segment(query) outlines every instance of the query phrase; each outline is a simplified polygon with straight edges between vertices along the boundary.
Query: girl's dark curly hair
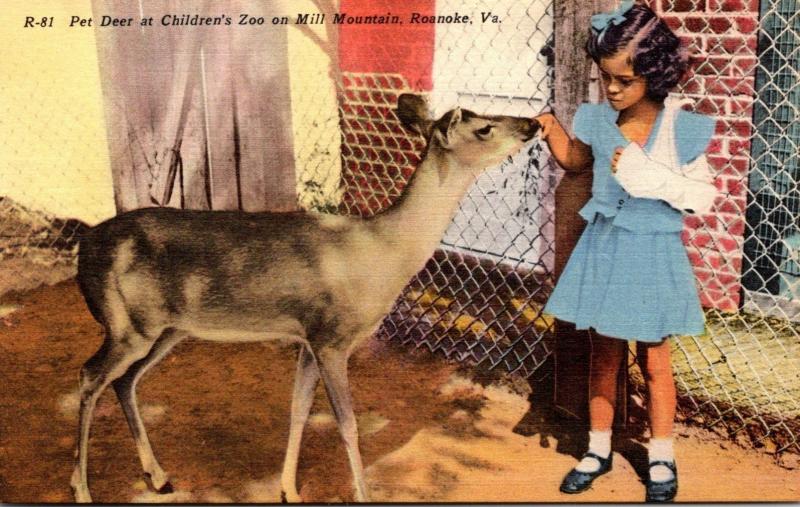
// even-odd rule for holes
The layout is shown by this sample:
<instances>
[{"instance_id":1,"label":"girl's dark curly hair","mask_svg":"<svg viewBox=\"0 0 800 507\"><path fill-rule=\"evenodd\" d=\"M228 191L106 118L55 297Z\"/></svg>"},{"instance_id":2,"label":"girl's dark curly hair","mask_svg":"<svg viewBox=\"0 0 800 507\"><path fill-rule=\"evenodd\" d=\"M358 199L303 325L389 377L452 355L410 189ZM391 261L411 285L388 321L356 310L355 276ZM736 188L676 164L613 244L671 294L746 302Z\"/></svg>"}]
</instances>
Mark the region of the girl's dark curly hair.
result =
<instances>
[{"instance_id":1,"label":"girl's dark curly hair","mask_svg":"<svg viewBox=\"0 0 800 507\"><path fill-rule=\"evenodd\" d=\"M645 77L647 85L647 95L651 100L663 101L673 87L677 85L686 70L688 63L687 54L681 46L680 40L658 16L648 6L637 4L624 14L625 20L618 25L611 24L599 33L592 29L586 48L588 53L598 65L601 58L612 56L627 47L631 50L632 66L635 74Z\"/></svg>"}]
</instances>

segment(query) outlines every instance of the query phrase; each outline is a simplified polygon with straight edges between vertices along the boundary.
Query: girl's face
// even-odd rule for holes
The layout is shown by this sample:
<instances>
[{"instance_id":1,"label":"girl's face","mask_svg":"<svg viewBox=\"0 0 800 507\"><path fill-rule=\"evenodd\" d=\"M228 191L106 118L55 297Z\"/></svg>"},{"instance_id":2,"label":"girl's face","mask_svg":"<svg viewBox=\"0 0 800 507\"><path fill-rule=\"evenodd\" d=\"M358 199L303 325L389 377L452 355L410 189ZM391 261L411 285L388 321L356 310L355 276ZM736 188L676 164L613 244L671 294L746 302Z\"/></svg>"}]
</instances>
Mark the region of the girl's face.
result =
<instances>
[{"instance_id":1,"label":"girl's face","mask_svg":"<svg viewBox=\"0 0 800 507\"><path fill-rule=\"evenodd\" d=\"M602 81L606 91L606 95L612 108L618 111L624 110L638 103L646 97L647 85L645 78L634 73L631 57L629 51L621 51L611 56L601 59L599 65Z\"/></svg>"}]
</instances>

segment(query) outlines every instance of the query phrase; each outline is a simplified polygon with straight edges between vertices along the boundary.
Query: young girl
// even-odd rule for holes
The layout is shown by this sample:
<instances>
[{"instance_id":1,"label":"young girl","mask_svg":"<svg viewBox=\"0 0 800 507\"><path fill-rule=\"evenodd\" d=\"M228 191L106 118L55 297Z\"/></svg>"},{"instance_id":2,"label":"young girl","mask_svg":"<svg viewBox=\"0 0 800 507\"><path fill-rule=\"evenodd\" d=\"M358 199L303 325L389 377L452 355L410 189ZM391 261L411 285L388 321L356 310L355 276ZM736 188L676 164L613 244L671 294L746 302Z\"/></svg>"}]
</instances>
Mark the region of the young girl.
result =
<instances>
[{"instance_id":1,"label":"young girl","mask_svg":"<svg viewBox=\"0 0 800 507\"><path fill-rule=\"evenodd\" d=\"M590 329L592 340L589 404L590 419L589 450L562 482L561 492L578 493L589 488L593 480L611 469L611 431L615 408L617 372L627 351L627 339L637 340L637 353L649 392L649 478L646 483L646 501L672 501L678 489L672 437L676 398L667 336L703 333L704 322L693 275L680 235L683 211L707 212L716 191L703 154L715 129L713 119L681 110L680 105L666 95L677 84L688 64L678 39L650 8L626 0L614 13L594 15L587 51L599 67L608 103L580 105L573 120L574 140L570 138L552 114L539 115L543 136L557 162L567 171L593 170L592 198L579 213L588 223L544 310L562 320L574 322L578 329Z\"/></svg>"}]
</instances>

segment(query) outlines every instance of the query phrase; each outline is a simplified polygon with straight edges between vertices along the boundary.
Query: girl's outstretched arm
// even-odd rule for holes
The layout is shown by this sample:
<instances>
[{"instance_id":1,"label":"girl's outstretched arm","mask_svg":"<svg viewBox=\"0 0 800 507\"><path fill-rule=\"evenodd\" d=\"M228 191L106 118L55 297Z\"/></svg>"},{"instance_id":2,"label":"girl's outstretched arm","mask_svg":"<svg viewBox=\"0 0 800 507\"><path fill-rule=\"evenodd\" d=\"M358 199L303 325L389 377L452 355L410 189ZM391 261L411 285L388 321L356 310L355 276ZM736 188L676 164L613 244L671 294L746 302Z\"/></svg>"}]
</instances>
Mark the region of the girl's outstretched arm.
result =
<instances>
[{"instance_id":1,"label":"girl's outstretched arm","mask_svg":"<svg viewBox=\"0 0 800 507\"><path fill-rule=\"evenodd\" d=\"M590 168L593 162L593 158L590 146L582 142L576 138L570 138L563 127L552 113L546 113L536 117L535 120L539 122L541 126L540 135L542 139L546 141L551 153L561 167L568 172L579 172Z\"/></svg>"}]
</instances>

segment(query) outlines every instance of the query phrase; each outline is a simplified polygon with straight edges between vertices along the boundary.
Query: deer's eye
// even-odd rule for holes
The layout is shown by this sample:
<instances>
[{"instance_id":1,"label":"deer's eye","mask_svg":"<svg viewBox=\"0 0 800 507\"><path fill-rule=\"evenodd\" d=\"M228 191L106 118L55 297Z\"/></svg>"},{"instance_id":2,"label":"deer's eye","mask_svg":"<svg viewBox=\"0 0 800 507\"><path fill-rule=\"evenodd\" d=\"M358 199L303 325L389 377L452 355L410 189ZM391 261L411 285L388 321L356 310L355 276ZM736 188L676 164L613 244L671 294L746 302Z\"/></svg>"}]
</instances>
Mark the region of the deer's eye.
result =
<instances>
[{"instance_id":1,"label":"deer's eye","mask_svg":"<svg viewBox=\"0 0 800 507\"><path fill-rule=\"evenodd\" d=\"M491 132L494 126L490 124L480 129L475 131L475 134L480 138L484 138L488 136Z\"/></svg>"}]
</instances>

